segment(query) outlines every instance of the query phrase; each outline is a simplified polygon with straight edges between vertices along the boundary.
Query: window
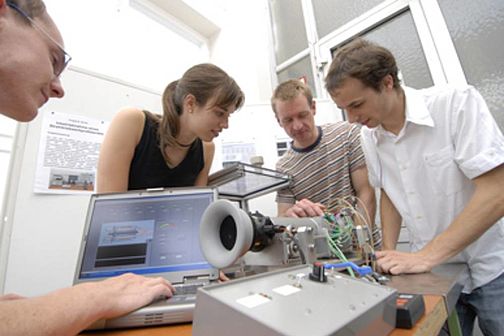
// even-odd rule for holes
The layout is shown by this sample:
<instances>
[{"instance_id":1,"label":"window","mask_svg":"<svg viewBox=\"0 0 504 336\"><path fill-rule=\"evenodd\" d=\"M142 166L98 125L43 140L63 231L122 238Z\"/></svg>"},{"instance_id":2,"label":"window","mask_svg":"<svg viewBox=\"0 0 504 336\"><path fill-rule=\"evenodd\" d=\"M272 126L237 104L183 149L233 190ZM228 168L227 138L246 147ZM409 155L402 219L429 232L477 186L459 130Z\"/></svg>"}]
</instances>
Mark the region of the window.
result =
<instances>
[{"instance_id":1,"label":"window","mask_svg":"<svg viewBox=\"0 0 504 336\"><path fill-rule=\"evenodd\" d=\"M501 40L504 33L504 2L500 0L473 1L465 0L440 0L439 4L442 11L450 34L465 74L468 83L475 86L485 99L494 117L502 130L504 130L504 47Z\"/></svg>"}]
</instances>

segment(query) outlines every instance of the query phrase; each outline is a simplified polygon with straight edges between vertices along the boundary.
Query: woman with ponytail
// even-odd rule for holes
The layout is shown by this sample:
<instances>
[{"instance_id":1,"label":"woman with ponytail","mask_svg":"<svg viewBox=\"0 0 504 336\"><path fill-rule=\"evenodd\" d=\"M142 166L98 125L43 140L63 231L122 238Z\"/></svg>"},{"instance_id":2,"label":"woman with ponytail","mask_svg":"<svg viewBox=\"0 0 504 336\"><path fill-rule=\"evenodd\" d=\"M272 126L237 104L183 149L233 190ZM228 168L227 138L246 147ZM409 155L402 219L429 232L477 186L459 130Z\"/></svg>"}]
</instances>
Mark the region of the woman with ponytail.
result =
<instances>
[{"instance_id":1,"label":"woman with ponytail","mask_svg":"<svg viewBox=\"0 0 504 336\"><path fill-rule=\"evenodd\" d=\"M163 94L163 116L136 108L128 108L120 111L113 120L101 146L97 179L97 192L120 192L129 190L164 187L203 186L207 184L208 176L214 153L214 145L211 141L224 129L228 127L228 117L244 104L244 94L233 79L217 66L210 64L199 64L186 71L182 78L169 84Z\"/></svg>"}]
</instances>

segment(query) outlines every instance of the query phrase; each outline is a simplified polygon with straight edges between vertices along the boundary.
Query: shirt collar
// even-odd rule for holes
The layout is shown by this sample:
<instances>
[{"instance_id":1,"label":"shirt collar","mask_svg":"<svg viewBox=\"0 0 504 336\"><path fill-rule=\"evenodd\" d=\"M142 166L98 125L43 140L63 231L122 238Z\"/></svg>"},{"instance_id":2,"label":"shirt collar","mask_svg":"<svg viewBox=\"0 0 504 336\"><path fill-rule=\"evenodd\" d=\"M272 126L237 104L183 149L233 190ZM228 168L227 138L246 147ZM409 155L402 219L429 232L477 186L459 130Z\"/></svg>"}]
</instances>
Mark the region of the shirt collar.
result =
<instances>
[{"instance_id":1,"label":"shirt collar","mask_svg":"<svg viewBox=\"0 0 504 336\"><path fill-rule=\"evenodd\" d=\"M312 151L320 142L322 138L323 132L322 128L319 126L317 126L318 132L319 133L317 138L315 142L307 147L303 148L298 148L294 146L294 141L291 141L291 147L295 152L302 153L306 153Z\"/></svg>"},{"instance_id":2,"label":"shirt collar","mask_svg":"<svg viewBox=\"0 0 504 336\"><path fill-rule=\"evenodd\" d=\"M399 133L398 137L404 136L405 126L409 123L430 127L434 127L434 122L427 107L422 95L419 90L418 90L404 86L402 87L405 94L405 110L406 118L405 123L403 128ZM391 133L387 131L380 125L371 130L373 139L376 145L381 138L390 134Z\"/></svg>"},{"instance_id":3,"label":"shirt collar","mask_svg":"<svg viewBox=\"0 0 504 336\"><path fill-rule=\"evenodd\" d=\"M434 122L424 100L424 98L419 91L408 87L403 87L405 92L406 100L406 122L409 122L430 127L434 127Z\"/></svg>"}]
</instances>

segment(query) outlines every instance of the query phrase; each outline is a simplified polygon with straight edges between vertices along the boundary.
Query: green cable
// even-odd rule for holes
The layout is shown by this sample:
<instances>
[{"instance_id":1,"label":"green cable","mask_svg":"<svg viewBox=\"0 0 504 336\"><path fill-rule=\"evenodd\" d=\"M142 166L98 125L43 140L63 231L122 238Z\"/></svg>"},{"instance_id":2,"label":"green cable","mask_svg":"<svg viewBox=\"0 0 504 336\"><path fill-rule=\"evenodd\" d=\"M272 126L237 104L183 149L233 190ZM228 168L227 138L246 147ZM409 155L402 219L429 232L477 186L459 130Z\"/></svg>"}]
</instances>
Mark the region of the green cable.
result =
<instances>
[{"instance_id":1,"label":"green cable","mask_svg":"<svg viewBox=\"0 0 504 336\"><path fill-rule=\"evenodd\" d=\"M331 240L330 237L328 237L329 247L334 254L341 260L345 262L348 262L348 260L339 248L336 243ZM351 276L355 278L355 275L351 267L348 267L347 270Z\"/></svg>"}]
</instances>

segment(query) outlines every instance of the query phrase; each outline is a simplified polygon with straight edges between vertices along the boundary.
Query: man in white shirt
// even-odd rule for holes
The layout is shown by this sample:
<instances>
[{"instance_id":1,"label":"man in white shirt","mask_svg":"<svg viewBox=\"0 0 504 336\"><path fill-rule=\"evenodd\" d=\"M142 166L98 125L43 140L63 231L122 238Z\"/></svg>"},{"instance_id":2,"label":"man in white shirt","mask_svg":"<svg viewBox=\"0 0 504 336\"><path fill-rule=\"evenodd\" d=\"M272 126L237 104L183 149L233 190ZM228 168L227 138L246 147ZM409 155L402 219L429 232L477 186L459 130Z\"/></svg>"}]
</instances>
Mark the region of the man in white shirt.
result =
<instances>
[{"instance_id":1,"label":"man in white shirt","mask_svg":"<svg viewBox=\"0 0 504 336\"><path fill-rule=\"evenodd\" d=\"M18 121L27 122L32 120L37 116L38 110L49 98L63 98L64 92L59 77L70 59L64 50L62 38L58 29L47 12L42 0L0 0L0 113ZM0 335L74 335L98 319L111 318L125 314L149 303L159 297L172 295L174 288L165 278L149 278L133 274L124 274L104 281L88 283L58 290L39 297L27 298L14 294L0 295Z\"/></svg>"},{"instance_id":2,"label":"man in white shirt","mask_svg":"<svg viewBox=\"0 0 504 336\"><path fill-rule=\"evenodd\" d=\"M337 51L326 78L326 87L334 102L347 113L349 121L362 124L361 138L368 168L370 183L381 190L380 207L383 232L383 251L377 253L377 263L381 270L393 274L428 272L436 265L449 262L465 262L469 270L461 281L465 288L456 306L464 335L471 335L475 317L478 316L480 328L486 335L504 335L504 218L504 138L481 95L472 86L436 88L416 90L401 86L397 76L398 70L393 55L386 49L358 38ZM402 220L409 230L411 239L411 253L395 251Z\"/></svg>"}]
</instances>

